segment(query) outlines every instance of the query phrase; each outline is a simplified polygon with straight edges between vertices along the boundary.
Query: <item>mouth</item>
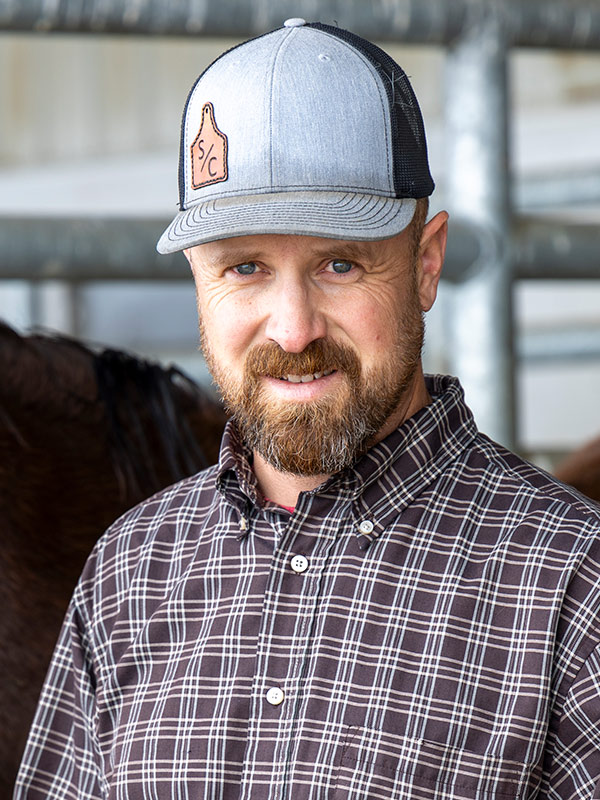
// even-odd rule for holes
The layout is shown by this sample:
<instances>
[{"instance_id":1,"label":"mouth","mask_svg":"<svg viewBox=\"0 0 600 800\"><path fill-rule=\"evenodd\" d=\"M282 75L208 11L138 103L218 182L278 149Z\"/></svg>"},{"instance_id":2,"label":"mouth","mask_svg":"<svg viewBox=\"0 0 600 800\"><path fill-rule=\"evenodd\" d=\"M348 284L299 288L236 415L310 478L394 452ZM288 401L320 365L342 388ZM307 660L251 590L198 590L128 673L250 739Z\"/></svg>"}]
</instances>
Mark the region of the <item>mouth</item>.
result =
<instances>
[{"instance_id":1,"label":"mouth","mask_svg":"<svg viewBox=\"0 0 600 800\"><path fill-rule=\"evenodd\" d=\"M298 375L290 374L280 377L279 380L292 383L308 383L330 375L337 370L332 369L303 375Z\"/></svg>"}]
</instances>

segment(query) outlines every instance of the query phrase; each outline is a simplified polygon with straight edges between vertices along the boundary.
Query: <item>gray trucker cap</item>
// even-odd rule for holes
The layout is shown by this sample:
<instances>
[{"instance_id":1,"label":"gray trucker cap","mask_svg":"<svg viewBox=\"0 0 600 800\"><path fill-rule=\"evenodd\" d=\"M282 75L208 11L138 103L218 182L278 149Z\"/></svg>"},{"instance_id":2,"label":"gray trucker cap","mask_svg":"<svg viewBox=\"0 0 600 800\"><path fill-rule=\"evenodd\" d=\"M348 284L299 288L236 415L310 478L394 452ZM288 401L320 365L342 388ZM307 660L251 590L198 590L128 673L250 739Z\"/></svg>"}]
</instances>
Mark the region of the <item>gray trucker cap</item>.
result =
<instances>
[{"instance_id":1,"label":"gray trucker cap","mask_svg":"<svg viewBox=\"0 0 600 800\"><path fill-rule=\"evenodd\" d=\"M301 234L349 240L377 240L397 235L412 221L417 198L431 195L434 186L429 169L423 120L413 90L403 70L383 50L344 29L291 18L283 27L237 46L223 54L202 73L189 93L182 120L179 171L179 210L157 245L158 252L169 253L214 240L261 233Z\"/></svg>"}]
</instances>

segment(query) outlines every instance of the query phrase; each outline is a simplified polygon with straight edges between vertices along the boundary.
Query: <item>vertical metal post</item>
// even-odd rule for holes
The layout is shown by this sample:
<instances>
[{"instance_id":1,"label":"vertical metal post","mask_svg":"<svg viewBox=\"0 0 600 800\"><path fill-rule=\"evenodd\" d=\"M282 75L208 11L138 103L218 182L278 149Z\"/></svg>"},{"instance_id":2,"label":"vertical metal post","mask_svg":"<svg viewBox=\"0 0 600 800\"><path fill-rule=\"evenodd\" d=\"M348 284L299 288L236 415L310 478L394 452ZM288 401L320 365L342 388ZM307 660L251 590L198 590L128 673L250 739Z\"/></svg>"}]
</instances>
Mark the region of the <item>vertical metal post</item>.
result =
<instances>
[{"instance_id":1,"label":"vertical metal post","mask_svg":"<svg viewBox=\"0 0 600 800\"><path fill-rule=\"evenodd\" d=\"M462 381L468 402L482 431L509 447L514 445L514 384L512 346L512 312L511 291L512 281L509 244L510 226L508 132L508 52L507 31L500 4L495 0L473 0L471 17L457 40L450 44L445 67L445 118L447 142L446 201L452 218L483 224L492 231L496 246L469 271L464 280L454 287L449 325L449 362L452 370Z\"/></svg>"},{"instance_id":2,"label":"vertical metal post","mask_svg":"<svg viewBox=\"0 0 600 800\"><path fill-rule=\"evenodd\" d=\"M71 281L57 280L45 280L33 283L31 287L31 324L50 330L59 331L75 336L80 334L79 327L77 323L77 288L78 284Z\"/></svg>"}]
</instances>

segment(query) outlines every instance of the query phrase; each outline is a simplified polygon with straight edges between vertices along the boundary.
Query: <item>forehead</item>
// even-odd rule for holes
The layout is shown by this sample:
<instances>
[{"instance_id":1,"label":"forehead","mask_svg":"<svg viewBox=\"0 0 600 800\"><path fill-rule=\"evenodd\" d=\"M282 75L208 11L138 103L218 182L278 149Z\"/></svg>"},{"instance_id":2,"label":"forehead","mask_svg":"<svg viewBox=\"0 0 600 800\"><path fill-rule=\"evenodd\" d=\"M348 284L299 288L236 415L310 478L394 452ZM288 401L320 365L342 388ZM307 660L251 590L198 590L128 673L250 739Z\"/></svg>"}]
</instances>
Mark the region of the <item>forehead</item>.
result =
<instances>
[{"instance_id":1,"label":"forehead","mask_svg":"<svg viewBox=\"0 0 600 800\"><path fill-rule=\"evenodd\" d=\"M405 245L407 238L407 230L392 238L375 241L363 241L341 240L303 235L263 234L223 239L196 246L193 250L202 261L218 263L222 262L235 263L252 260L263 260L288 255L309 259L325 257L340 257L360 261L376 262L392 255L397 255Z\"/></svg>"}]
</instances>

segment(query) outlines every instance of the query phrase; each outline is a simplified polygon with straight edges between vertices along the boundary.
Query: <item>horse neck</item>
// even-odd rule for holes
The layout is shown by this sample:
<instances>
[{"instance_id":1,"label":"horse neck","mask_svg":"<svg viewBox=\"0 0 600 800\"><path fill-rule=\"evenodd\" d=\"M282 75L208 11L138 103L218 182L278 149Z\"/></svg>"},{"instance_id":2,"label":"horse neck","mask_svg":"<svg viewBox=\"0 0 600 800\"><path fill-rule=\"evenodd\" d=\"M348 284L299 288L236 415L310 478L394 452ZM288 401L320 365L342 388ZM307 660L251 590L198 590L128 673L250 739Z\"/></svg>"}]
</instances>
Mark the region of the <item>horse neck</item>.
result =
<instances>
[{"instance_id":1,"label":"horse neck","mask_svg":"<svg viewBox=\"0 0 600 800\"><path fill-rule=\"evenodd\" d=\"M94 402L96 394L95 379L93 367L93 353L73 340L35 335L23 336L0 322L0 373L2 377L0 393L0 405L10 414L20 416L25 410L31 415L41 408L53 417L67 418L82 412L82 408Z\"/></svg>"}]
</instances>

